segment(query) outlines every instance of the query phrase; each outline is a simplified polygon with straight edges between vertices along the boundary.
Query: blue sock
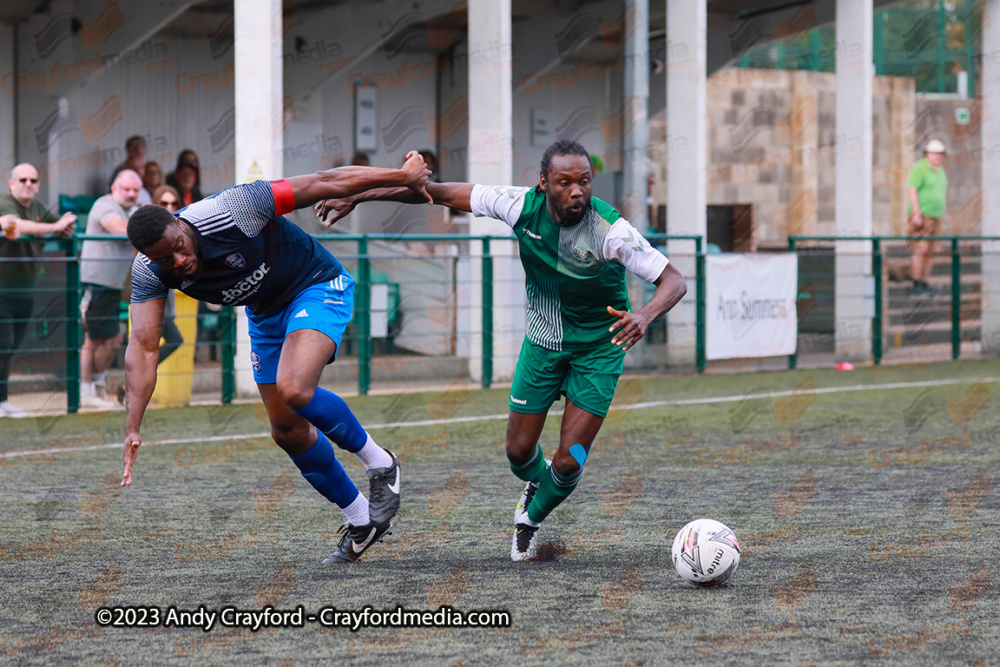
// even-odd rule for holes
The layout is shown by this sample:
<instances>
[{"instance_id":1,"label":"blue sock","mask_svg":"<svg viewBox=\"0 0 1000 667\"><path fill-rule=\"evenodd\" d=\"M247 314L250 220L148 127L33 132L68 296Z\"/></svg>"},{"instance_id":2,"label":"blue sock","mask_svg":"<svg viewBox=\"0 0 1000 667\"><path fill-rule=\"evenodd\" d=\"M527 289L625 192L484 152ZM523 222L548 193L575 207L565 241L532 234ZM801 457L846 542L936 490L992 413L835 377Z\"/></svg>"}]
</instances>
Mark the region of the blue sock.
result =
<instances>
[{"instance_id":1,"label":"blue sock","mask_svg":"<svg viewBox=\"0 0 1000 667\"><path fill-rule=\"evenodd\" d=\"M317 388L310 402L303 409L295 411L315 426L341 448L351 452L358 452L367 443L367 434L347 405L339 396L322 388Z\"/></svg>"},{"instance_id":2,"label":"blue sock","mask_svg":"<svg viewBox=\"0 0 1000 667\"><path fill-rule=\"evenodd\" d=\"M335 457L333 448L330 442L323 433L318 433L318 440L309 451L298 457L291 458L308 482L321 494L342 509L351 504L359 495L359 491Z\"/></svg>"}]
</instances>

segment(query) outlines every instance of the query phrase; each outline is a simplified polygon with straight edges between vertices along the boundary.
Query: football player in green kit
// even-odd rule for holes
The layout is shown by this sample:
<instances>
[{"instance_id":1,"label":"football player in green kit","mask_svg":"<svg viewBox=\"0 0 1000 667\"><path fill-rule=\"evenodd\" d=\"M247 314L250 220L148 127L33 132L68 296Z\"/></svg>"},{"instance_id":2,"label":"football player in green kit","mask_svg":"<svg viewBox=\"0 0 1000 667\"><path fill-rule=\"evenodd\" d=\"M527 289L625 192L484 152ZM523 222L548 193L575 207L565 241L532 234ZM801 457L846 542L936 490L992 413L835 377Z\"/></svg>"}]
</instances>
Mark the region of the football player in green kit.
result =
<instances>
[{"instance_id":1,"label":"football player in green kit","mask_svg":"<svg viewBox=\"0 0 1000 667\"><path fill-rule=\"evenodd\" d=\"M588 153L581 144L563 139L548 147L542 157L538 186L532 188L461 183L427 183L427 190L437 204L506 222L519 240L520 256L526 275L527 305L526 333L511 387L506 451L512 473L526 483L515 511L511 555L514 562L536 558L535 536L542 522L577 486L592 444L608 412L623 365L625 352L643 337L650 323L670 310L687 293L684 277L607 203L592 197L593 166ZM343 217L362 201L383 200L417 203L421 201L404 188L373 189L350 198L324 201L316 207L321 217L331 212L330 224ZM546 461L539 441L550 405L562 395L566 396L558 450ZM651 300L633 313L627 296L626 268L657 287Z\"/></svg>"}]
</instances>

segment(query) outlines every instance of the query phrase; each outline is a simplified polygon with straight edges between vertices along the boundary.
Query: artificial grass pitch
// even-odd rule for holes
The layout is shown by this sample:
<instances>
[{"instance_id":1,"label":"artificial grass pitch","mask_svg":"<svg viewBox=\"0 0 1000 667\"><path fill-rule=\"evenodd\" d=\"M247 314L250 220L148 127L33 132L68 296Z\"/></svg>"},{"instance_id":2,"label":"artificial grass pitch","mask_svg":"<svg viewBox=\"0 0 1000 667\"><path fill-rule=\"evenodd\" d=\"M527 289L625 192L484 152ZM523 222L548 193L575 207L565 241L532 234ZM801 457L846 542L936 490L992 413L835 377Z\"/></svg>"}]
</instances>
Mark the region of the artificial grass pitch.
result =
<instances>
[{"instance_id":1,"label":"artificial grass pitch","mask_svg":"<svg viewBox=\"0 0 1000 667\"><path fill-rule=\"evenodd\" d=\"M3 517L0 544L0 661L29 664L78 659L90 664L241 663L309 664L343 657L361 665L401 660L450 665L531 663L616 664L985 664L1000 653L1000 605L997 600L998 500L992 488L1000 477L1000 419L995 398L1000 359L848 373L809 371L705 377L623 378L615 406L682 400L689 404L613 410L593 448L577 491L547 519L538 535L542 561L512 564L509 559L513 511L523 484L509 472L504 450L506 390L471 390L348 399L363 425L402 459L402 505L391 536L351 567L320 566L334 548L342 515L311 488L267 436L261 406L242 405L150 411L131 488L119 489L124 416L121 412L0 421L4 443L0 482ZM337 628L311 622L300 628L120 628L95 625L98 607L149 606L182 610L319 610L405 609L507 610L511 627ZM677 577L669 555L674 534L689 520L714 517L734 530L742 545L741 565L727 586L697 589ZM368 482L355 457L338 449L338 456L364 492ZM549 457L556 446L559 417L550 415L541 444ZM882 388L825 393L825 388L857 385ZM422 426L391 426L398 421L436 421Z\"/></svg>"}]
</instances>

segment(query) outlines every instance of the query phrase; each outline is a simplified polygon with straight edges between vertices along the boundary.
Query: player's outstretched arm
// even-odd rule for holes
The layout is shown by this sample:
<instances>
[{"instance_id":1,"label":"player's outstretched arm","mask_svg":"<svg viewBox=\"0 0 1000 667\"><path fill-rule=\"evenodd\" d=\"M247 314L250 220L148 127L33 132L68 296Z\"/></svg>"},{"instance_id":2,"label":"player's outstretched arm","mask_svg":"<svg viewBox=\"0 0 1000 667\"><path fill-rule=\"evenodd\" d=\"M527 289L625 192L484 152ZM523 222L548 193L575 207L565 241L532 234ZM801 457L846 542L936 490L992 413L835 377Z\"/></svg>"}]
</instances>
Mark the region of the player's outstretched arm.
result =
<instances>
[{"instance_id":1,"label":"player's outstretched arm","mask_svg":"<svg viewBox=\"0 0 1000 667\"><path fill-rule=\"evenodd\" d=\"M619 318L609 330L616 333L611 342L627 350L643 338L650 323L670 310L683 298L687 291L686 281L680 272L669 263L660 275L653 283L657 288L649 302L636 312L619 311L608 305L608 312Z\"/></svg>"},{"instance_id":2,"label":"player's outstretched arm","mask_svg":"<svg viewBox=\"0 0 1000 667\"><path fill-rule=\"evenodd\" d=\"M393 188L374 188L348 197L324 200L316 204L315 209L320 219L326 219L326 225L331 226L339 220L347 216L358 204L368 201L391 201L403 203L418 204L427 203L426 199L422 198L412 190L407 188L397 187ZM471 197L474 184L458 182L441 183L427 182L426 191L433 198L433 203L466 212L471 212Z\"/></svg>"},{"instance_id":3,"label":"player's outstretched arm","mask_svg":"<svg viewBox=\"0 0 1000 667\"><path fill-rule=\"evenodd\" d=\"M426 188L427 181L432 173L417 151L409 151L406 161L401 169L386 169L355 166L341 167L306 175L291 177L287 180L294 194L296 209L312 206L323 200L349 197L374 188L399 187L418 197L417 202L434 203Z\"/></svg>"},{"instance_id":4,"label":"player's outstretched arm","mask_svg":"<svg viewBox=\"0 0 1000 667\"><path fill-rule=\"evenodd\" d=\"M159 341L162 334L166 299L156 299L150 301L131 304L132 331L125 355L126 377L126 433L123 451L123 474L121 486L131 486L131 470L136 460L141 442L139 431L143 416L156 384L157 366L159 359Z\"/></svg>"}]
</instances>

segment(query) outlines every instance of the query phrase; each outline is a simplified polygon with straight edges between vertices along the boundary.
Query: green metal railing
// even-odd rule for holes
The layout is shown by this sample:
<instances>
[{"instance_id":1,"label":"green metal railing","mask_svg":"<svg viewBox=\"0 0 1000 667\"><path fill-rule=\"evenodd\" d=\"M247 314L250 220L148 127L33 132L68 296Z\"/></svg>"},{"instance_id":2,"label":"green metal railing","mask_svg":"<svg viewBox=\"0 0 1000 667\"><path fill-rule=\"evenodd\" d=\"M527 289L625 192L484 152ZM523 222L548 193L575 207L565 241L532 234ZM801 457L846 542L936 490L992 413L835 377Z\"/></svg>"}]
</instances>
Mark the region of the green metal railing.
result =
<instances>
[{"instance_id":1,"label":"green metal railing","mask_svg":"<svg viewBox=\"0 0 1000 667\"><path fill-rule=\"evenodd\" d=\"M326 234L314 236L319 241L352 242L357 244L356 289L358 346L357 353L359 394L365 395L370 391L372 378L371 311L372 273L370 243L376 241L405 242L416 241L481 243L481 291L482 363L481 384L485 389L492 385L494 369L494 268L493 241L517 242L514 236L462 235L417 235L363 234L357 235ZM79 351L83 343L79 295L81 290L79 261L68 261L67 266L67 292L71 295L66 304L67 391L69 412L78 412L80 405ZM645 238L661 249L668 241L690 241L694 243L696 306L696 367L700 373L705 368L705 262L702 237L694 235L647 234ZM221 373L222 377L221 401L228 404L236 397L236 309L225 306L220 314L222 341ZM82 241L86 240L103 241L128 240L124 235L78 235L70 238L56 240L68 258L78 257ZM352 255L341 255L346 259Z\"/></svg>"},{"instance_id":2,"label":"green metal railing","mask_svg":"<svg viewBox=\"0 0 1000 667\"><path fill-rule=\"evenodd\" d=\"M883 301L884 271L883 261L884 253L884 241L945 241L950 243L950 271L951 283L950 287L951 327L950 335L951 355L953 359L959 359L961 352L962 333L961 328L961 261L960 242L999 241L1000 236L913 236L899 235L877 236L803 236L791 235L788 239L788 251L797 253L800 249L799 243L804 241L825 243L841 241L854 242L870 242L872 246L872 270L874 285L874 315L872 319L871 340L873 363L880 366L883 360L883 338L884 305ZM791 354L788 361L789 368L795 368L797 364L797 354Z\"/></svg>"},{"instance_id":3,"label":"green metal railing","mask_svg":"<svg viewBox=\"0 0 1000 667\"><path fill-rule=\"evenodd\" d=\"M67 371L66 375L67 409L70 413L78 413L80 405L80 350L83 344L83 333L81 323L80 296L82 292L79 261L68 261L66 269L66 289L69 296L66 300L66 353ZM230 404L236 395L236 372L235 368L236 346L236 310L232 307L223 307L220 313L221 333L221 403ZM48 239L60 247L68 258L78 258L82 243L87 240L102 241L117 241L128 240L126 235L88 235L83 234L63 239Z\"/></svg>"},{"instance_id":4,"label":"green metal railing","mask_svg":"<svg viewBox=\"0 0 1000 667\"><path fill-rule=\"evenodd\" d=\"M364 396L371 389L370 296L372 282L370 272L369 241L408 242L445 242L449 241L482 243L481 259L481 328L482 332L481 371L481 387L488 388L492 385L494 360L493 342L494 338L493 302L494 284L492 242L517 242L514 236L459 235L436 234L420 235L364 234L356 235L326 234L313 236L319 241L354 242L358 248L358 266L355 292L359 315L357 323L359 340L358 349L358 392ZM705 349L704 326L705 317L704 274L704 256L702 252L702 237L694 235L648 234L644 236L655 245L662 245L660 241L691 241L695 242L697 295L696 306L696 366L699 371L703 371L705 366Z\"/></svg>"},{"instance_id":5,"label":"green metal railing","mask_svg":"<svg viewBox=\"0 0 1000 667\"><path fill-rule=\"evenodd\" d=\"M66 301L66 345L67 375L67 406L70 413L78 412L80 404L80 352L83 342L79 296L80 292L80 263L75 261L68 261L66 271L67 289L70 296ZM79 245L76 236L60 240L67 258L74 258L78 256Z\"/></svg>"},{"instance_id":6,"label":"green metal railing","mask_svg":"<svg viewBox=\"0 0 1000 667\"><path fill-rule=\"evenodd\" d=\"M659 241L693 241L695 245L695 282L696 335L695 346L696 368L699 373L704 371L706 363L705 334L706 310L705 269L705 254L703 250L704 237L697 235L675 235L655 233L646 233L645 238L657 246L663 247Z\"/></svg>"}]
</instances>

